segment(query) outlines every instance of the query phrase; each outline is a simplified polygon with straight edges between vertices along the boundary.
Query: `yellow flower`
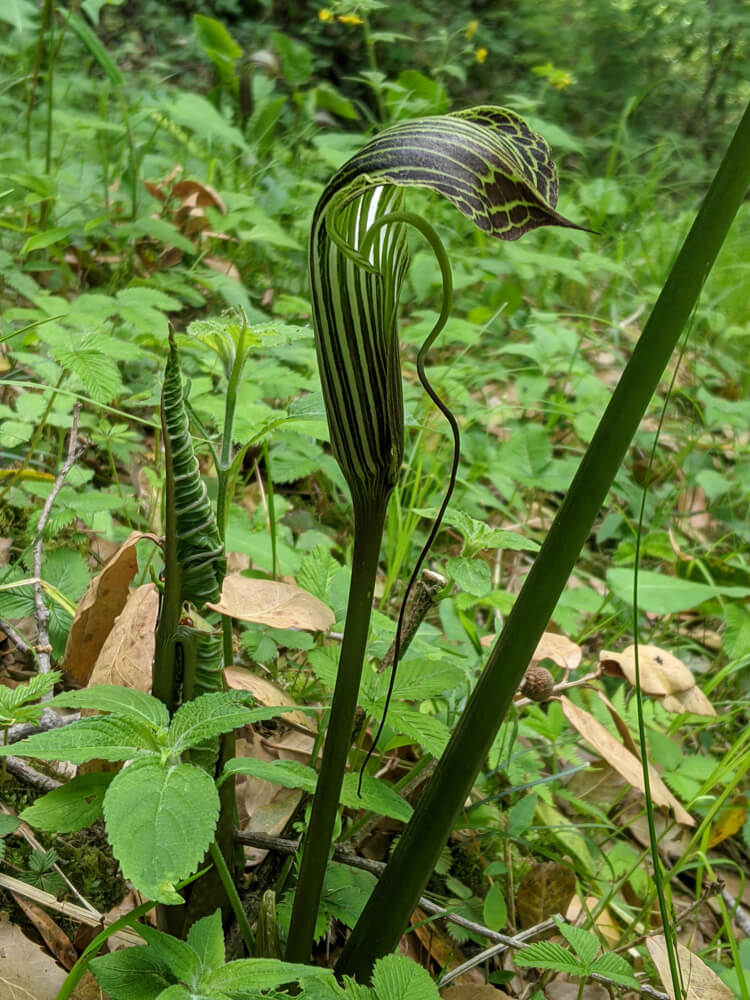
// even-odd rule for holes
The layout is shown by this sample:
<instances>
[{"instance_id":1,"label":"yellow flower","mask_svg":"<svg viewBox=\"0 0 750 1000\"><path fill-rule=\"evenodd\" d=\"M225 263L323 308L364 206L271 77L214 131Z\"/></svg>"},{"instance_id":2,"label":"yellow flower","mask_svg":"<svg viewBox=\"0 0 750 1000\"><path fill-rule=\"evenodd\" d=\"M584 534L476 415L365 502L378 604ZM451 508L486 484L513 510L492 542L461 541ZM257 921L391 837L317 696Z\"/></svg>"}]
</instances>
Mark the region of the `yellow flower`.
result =
<instances>
[{"instance_id":1,"label":"yellow flower","mask_svg":"<svg viewBox=\"0 0 750 1000\"><path fill-rule=\"evenodd\" d=\"M468 24L464 32L466 40L470 40L474 36L478 28L479 24L478 20L471 20Z\"/></svg>"},{"instance_id":2,"label":"yellow flower","mask_svg":"<svg viewBox=\"0 0 750 1000\"><path fill-rule=\"evenodd\" d=\"M481 47L475 51L475 56L476 60L479 64L483 64L487 58L488 52L487 48Z\"/></svg>"},{"instance_id":3,"label":"yellow flower","mask_svg":"<svg viewBox=\"0 0 750 1000\"><path fill-rule=\"evenodd\" d=\"M320 21L329 22L334 20L334 14L330 9L324 8L318 10L318 18Z\"/></svg>"},{"instance_id":4,"label":"yellow flower","mask_svg":"<svg viewBox=\"0 0 750 1000\"><path fill-rule=\"evenodd\" d=\"M355 15L352 14L348 15L339 15L338 18L339 22L344 24L351 25L359 25L363 24L363 19Z\"/></svg>"},{"instance_id":5,"label":"yellow flower","mask_svg":"<svg viewBox=\"0 0 750 1000\"><path fill-rule=\"evenodd\" d=\"M550 77L550 81L556 89L561 90L569 86L573 82L573 78L571 74L565 71L558 71L556 74Z\"/></svg>"}]
</instances>

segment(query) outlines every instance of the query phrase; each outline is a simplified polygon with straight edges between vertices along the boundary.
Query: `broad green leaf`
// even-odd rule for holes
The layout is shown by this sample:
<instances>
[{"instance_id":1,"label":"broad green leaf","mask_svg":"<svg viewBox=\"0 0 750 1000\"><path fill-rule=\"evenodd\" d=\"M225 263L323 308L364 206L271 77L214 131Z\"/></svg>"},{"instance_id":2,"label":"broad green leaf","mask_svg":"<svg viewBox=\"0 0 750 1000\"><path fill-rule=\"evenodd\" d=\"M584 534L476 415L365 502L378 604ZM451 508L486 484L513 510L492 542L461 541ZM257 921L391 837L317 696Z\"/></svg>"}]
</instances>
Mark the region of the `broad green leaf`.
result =
<instances>
[{"instance_id":1,"label":"broad green leaf","mask_svg":"<svg viewBox=\"0 0 750 1000\"><path fill-rule=\"evenodd\" d=\"M206 694L181 706L173 717L169 732L169 742L173 753L178 754L207 740L245 725L252 721L250 710L245 703L250 696L247 692L229 691Z\"/></svg>"},{"instance_id":2,"label":"broad green leaf","mask_svg":"<svg viewBox=\"0 0 750 1000\"><path fill-rule=\"evenodd\" d=\"M174 883L185 878L196 870L212 840L219 811L219 800L214 782L205 771L185 763L163 768L157 762L143 761L123 769L114 779L105 798L104 814L108 837L125 876L147 897L169 904L182 901L174 888Z\"/></svg>"},{"instance_id":3,"label":"broad green leaf","mask_svg":"<svg viewBox=\"0 0 750 1000\"><path fill-rule=\"evenodd\" d=\"M68 226L66 227L59 227L44 231L28 238L21 249L19 254L22 256L38 249L43 249L59 242L67 241L67 239L74 230L75 227Z\"/></svg>"},{"instance_id":4,"label":"broad green leaf","mask_svg":"<svg viewBox=\"0 0 750 1000\"><path fill-rule=\"evenodd\" d=\"M171 935L158 930L147 924L139 924L134 927L137 932L146 942L150 948L152 957L167 967L174 978L192 987L197 986L201 976L201 960L190 944Z\"/></svg>"},{"instance_id":5,"label":"broad green leaf","mask_svg":"<svg viewBox=\"0 0 750 1000\"><path fill-rule=\"evenodd\" d=\"M94 759L117 761L158 753L158 747L152 730L142 725L115 716L82 719L67 726L33 735L8 747L0 747L0 755L6 756L10 754L44 760L63 760L78 764Z\"/></svg>"},{"instance_id":6,"label":"broad green leaf","mask_svg":"<svg viewBox=\"0 0 750 1000\"><path fill-rule=\"evenodd\" d=\"M103 990L114 1000L155 1000L171 983L162 964L155 958L151 949L146 946L136 946L94 958L90 962L90 966Z\"/></svg>"},{"instance_id":7,"label":"broad green leaf","mask_svg":"<svg viewBox=\"0 0 750 1000\"><path fill-rule=\"evenodd\" d=\"M483 906L483 921L486 926L495 931L499 931L507 924L507 906L502 892L498 884L493 884L490 888L485 898Z\"/></svg>"},{"instance_id":8,"label":"broad green leaf","mask_svg":"<svg viewBox=\"0 0 750 1000\"><path fill-rule=\"evenodd\" d=\"M252 758L235 758L227 762L223 774L245 774L289 788L299 788L306 792L314 793L318 776L313 769L295 761L263 761Z\"/></svg>"},{"instance_id":9,"label":"broad green leaf","mask_svg":"<svg viewBox=\"0 0 750 1000\"><path fill-rule=\"evenodd\" d=\"M303 981L308 978L324 978L332 976L332 972L324 968L293 963L286 963L280 960L265 958L258 959L243 959L232 961L206 978L201 985L205 991L217 990L235 994L257 990L271 990L293 981Z\"/></svg>"},{"instance_id":10,"label":"broad green leaf","mask_svg":"<svg viewBox=\"0 0 750 1000\"><path fill-rule=\"evenodd\" d=\"M0 814L0 838L4 838L15 830L16 830L22 820L17 817L5 814Z\"/></svg>"},{"instance_id":11,"label":"broad green leaf","mask_svg":"<svg viewBox=\"0 0 750 1000\"><path fill-rule=\"evenodd\" d=\"M225 957L225 946L222 926L221 911L217 909L213 914L197 921L190 929L187 936L187 943L198 956L201 962L204 976L224 965Z\"/></svg>"},{"instance_id":12,"label":"broad green leaf","mask_svg":"<svg viewBox=\"0 0 750 1000\"><path fill-rule=\"evenodd\" d=\"M542 941L528 945L514 954L514 961L517 966L541 969L550 969L578 976L584 974L586 970L572 954L559 944L547 941Z\"/></svg>"},{"instance_id":13,"label":"broad green leaf","mask_svg":"<svg viewBox=\"0 0 750 1000\"><path fill-rule=\"evenodd\" d=\"M669 575L647 570L639 570L638 575L638 605L640 610L660 615L676 613L696 608L705 602L722 596L744 598L750 596L750 588L735 586L714 585L686 580ZM634 571L625 567L608 570L607 580L613 593L628 604L632 604Z\"/></svg>"},{"instance_id":14,"label":"broad green leaf","mask_svg":"<svg viewBox=\"0 0 750 1000\"><path fill-rule=\"evenodd\" d=\"M436 985L427 970L405 956L393 954L382 958L375 962L372 978L372 983L379 1000L439 1000L439 993Z\"/></svg>"},{"instance_id":15,"label":"broad green leaf","mask_svg":"<svg viewBox=\"0 0 750 1000\"><path fill-rule=\"evenodd\" d=\"M454 580L461 590L476 597L485 597L492 591L492 581L489 566L479 558L471 559L464 557L452 557L445 560L445 570Z\"/></svg>"},{"instance_id":16,"label":"broad green leaf","mask_svg":"<svg viewBox=\"0 0 750 1000\"><path fill-rule=\"evenodd\" d=\"M359 775L352 773L344 776L340 800L346 806L357 809L366 809L377 814L391 817L405 823L411 818L412 808L388 783L365 774L362 781L362 796L358 795Z\"/></svg>"},{"instance_id":17,"label":"broad green leaf","mask_svg":"<svg viewBox=\"0 0 750 1000\"><path fill-rule=\"evenodd\" d=\"M23 810L21 818L38 829L61 833L77 831L90 825L102 815L104 796L115 774L110 773L91 773L79 775L60 787L40 797L30 806Z\"/></svg>"},{"instance_id":18,"label":"broad green leaf","mask_svg":"<svg viewBox=\"0 0 750 1000\"><path fill-rule=\"evenodd\" d=\"M137 690L116 685L102 684L75 691L64 692L54 697L50 703L54 706L75 707L112 713L145 724L154 729L169 726L169 714L162 702L148 694Z\"/></svg>"},{"instance_id":19,"label":"broad green leaf","mask_svg":"<svg viewBox=\"0 0 750 1000\"><path fill-rule=\"evenodd\" d=\"M533 794L524 796L508 811L508 834L512 837L521 837L525 835L532 825L537 804L537 796Z\"/></svg>"}]
</instances>

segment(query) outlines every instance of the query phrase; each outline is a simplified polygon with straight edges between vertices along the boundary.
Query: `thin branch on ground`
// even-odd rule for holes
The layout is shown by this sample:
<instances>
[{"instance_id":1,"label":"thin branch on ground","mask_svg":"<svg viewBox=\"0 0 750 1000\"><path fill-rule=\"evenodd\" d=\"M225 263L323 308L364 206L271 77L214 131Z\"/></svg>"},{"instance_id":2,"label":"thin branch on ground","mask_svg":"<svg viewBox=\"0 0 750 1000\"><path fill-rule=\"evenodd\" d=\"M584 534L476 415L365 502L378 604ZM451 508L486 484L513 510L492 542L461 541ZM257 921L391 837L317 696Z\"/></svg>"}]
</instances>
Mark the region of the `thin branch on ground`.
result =
<instances>
[{"instance_id":1,"label":"thin branch on ground","mask_svg":"<svg viewBox=\"0 0 750 1000\"><path fill-rule=\"evenodd\" d=\"M80 712L74 712L63 716L50 708L46 708L43 712L38 723L19 723L8 728L6 744L15 743L37 733L65 726L80 720Z\"/></svg>"},{"instance_id":2,"label":"thin branch on ground","mask_svg":"<svg viewBox=\"0 0 750 1000\"><path fill-rule=\"evenodd\" d=\"M4 619L0 619L0 631L4 632L14 645L23 653L31 656L38 666L39 661L36 651L26 640L17 629Z\"/></svg>"},{"instance_id":3,"label":"thin branch on ground","mask_svg":"<svg viewBox=\"0 0 750 1000\"><path fill-rule=\"evenodd\" d=\"M63 783L38 771L19 758L8 755L5 759L7 771L23 783L31 786L42 792L49 792L61 787Z\"/></svg>"},{"instance_id":4,"label":"thin branch on ground","mask_svg":"<svg viewBox=\"0 0 750 1000\"><path fill-rule=\"evenodd\" d=\"M44 529L50 516L56 498L62 487L69 472L83 452L78 442L78 425L81 406L78 402L74 405L67 456L54 482L50 493L45 502L36 526L36 536L33 548L33 558L35 617L37 628L37 639L36 648L39 673L48 673L51 669L51 648L49 638L49 626L50 612L44 601L41 580Z\"/></svg>"}]
</instances>

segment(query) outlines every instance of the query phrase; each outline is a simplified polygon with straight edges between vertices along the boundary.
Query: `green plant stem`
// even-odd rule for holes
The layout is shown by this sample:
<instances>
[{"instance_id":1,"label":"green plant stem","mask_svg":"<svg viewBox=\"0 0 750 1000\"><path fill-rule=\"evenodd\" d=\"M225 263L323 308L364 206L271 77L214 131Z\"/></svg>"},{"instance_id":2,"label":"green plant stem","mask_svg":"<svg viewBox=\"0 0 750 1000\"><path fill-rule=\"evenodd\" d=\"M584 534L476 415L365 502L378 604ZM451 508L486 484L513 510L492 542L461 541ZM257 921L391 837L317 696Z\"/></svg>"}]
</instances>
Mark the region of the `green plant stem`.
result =
<instances>
[{"instance_id":1,"label":"green plant stem","mask_svg":"<svg viewBox=\"0 0 750 1000\"><path fill-rule=\"evenodd\" d=\"M310 957L317 914L348 754L351 746L352 729L368 635L381 540L388 499L386 492L370 503L355 501L354 551L345 630L320 770L321 777L313 802L309 825L306 834L291 920L286 956L289 962L308 962Z\"/></svg>"},{"instance_id":2,"label":"green plant stem","mask_svg":"<svg viewBox=\"0 0 750 1000\"><path fill-rule=\"evenodd\" d=\"M253 934L228 866L220 848L214 839L210 847L210 852L216 868L242 934L249 956L254 956L254 941Z\"/></svg>"},{"instance_id":3,"label":"green plant stem","mask_svg":"<svg viewBox=\"0 0 750 1000\"><path fill-rule=\"evenodd\" d=\"M371 897L357 923L336 966L337 973L352 975L361 982L368 982L375 960L393 950L448 838L539 639L551 615L683 329L750 183L750 109L749 105L655 305L642 334L559 511L434 774Z\"/></svg>"}]
</instances>

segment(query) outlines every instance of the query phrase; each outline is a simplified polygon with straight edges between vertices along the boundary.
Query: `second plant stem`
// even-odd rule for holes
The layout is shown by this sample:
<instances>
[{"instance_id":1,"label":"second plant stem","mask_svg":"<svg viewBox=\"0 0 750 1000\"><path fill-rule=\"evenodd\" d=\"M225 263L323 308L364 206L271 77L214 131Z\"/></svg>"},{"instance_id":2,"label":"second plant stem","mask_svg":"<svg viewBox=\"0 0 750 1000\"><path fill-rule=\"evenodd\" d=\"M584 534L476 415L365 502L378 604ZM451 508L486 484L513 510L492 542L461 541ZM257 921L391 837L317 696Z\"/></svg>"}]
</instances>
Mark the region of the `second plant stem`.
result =
<instances>
[{"instance_id":1,"label":"second plant stem","mask_svg":"<svg viewBox=\"0 0 750 1000\"><path fill-rule=\"evenodd\" d=\"M366 650L387 500L387 495L376 502L355 504L354 553L344 635L320 770L321 775L314 798L304 845L289 932L286 960L292 962L308 962L310 957L318 908L339 804L340 793L351 743L353 721L356 708L363 663Z\"/></svg>"}]
</instances>

